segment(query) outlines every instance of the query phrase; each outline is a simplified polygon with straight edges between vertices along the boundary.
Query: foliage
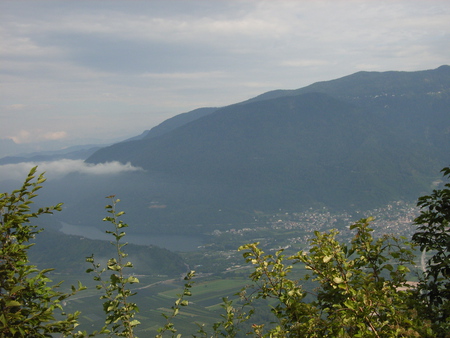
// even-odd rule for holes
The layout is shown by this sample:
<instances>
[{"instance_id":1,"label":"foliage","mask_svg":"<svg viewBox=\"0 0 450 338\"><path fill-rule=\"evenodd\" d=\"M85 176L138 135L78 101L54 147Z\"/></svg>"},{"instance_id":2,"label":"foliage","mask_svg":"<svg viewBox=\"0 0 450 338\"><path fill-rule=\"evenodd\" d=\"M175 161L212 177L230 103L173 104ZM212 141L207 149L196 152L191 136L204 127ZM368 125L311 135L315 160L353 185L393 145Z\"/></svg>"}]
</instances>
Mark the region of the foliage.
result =
<instances>
[{"instance_id":1,"label":"foliage","mask_svg":"<svg viewBox=\"0 0 450 338\"><path fill-rule=\"evenodd\" d=\"M11 194L5 193L0 194L0 313L0 337L51 337L52 333L58 332L69 336L77 325L78 312L71 314L65 314L63 310L64 301L83 287L79 283L78 288L72 287L72 293L63 293L56 290L61 284L50 286L51 281L46 274L53 269L39 270L28 262L28 249L33 245L29 243L41 230L31 224L31 219L44 214L52 214L55 210L60 211L62 204L31 211L31 205L45 179L43 175L35 176L37 168L31 170L20 190L14 190Z\"/></svg>"},{"instance_id":2,"label":"foliage","mask_svg":"<svg viewBox=\"0 0 450 338\"><path fill-rule=\"evenodd\" d=\"M419 226L412 239L419 245L421 250L433 253L427 264L424 278L420 284L420 289L424 302L423 311L423 315L431 320L435 323L436 329L442 330L442 337L446 332L450 332L450 227L450 183L446 183L445 188L437 190L433 190L432 194L420 197L418 201L418 206L422 209L420 214L415 220L415 224ZM447 167L442 170L444 177L450 178L450 167Z\"/></svg>"},{"instance_id":3,"label":"foliage","mask_svg":"<svg viewBox=\"0 0 450 338\"><path fill-rule=\"evenodd\" d=\"M429 325L421 320L413 310L409 309L409 296L411 292L407 290L406 277L409 270L407 265L412 264L412 254L408 244L392 236L384 236L378 239L374 239L369 225L370 219L363 219L352 226L356 233L350 244L339 243L335 238L338 232L334 230L324 233L316 232L309 252L300 252L288 258L284 257L281 250L272 255L265 255L256 243L243 246L239 250L245 250L244 256L248 262L255 266L255 270L250 277L259 287L255 298L272 298L277 301L272 310L277 319L277 325L262 335L263 325L254 325L257 336L286 337L427 337L433 336ZM304 301L307 291L302 288L301 280L293 280L288 277L293 265L285 265L286 258L292 264L303 263L312 273L304 279L312 277L319 283L315 301L308 303Z\"/></svg>"},{"instance_id":4,"label":"foliage","mask_svg":"<svg viewBox=\"0 0 450 338\"><path fill-rule=\"evenodd\" d=\"M273 254L266 254L257 243L243 245L239 249L252 268L250 279L253 284L242 289L237 301L224 298L222 319L213 325L211 335L203 325L199 325L198 335L202 337L236 337L243 333L257 337L445 337L448 331L450 275L449 254L450 184L446 184L446 188L420 198L418 204L423 210L415 222L419 227L413 239L424 250L433 252L418 290L413 289L406 281L413 263L412 245L403 239L390 235L375 238L370 225L371 218L360 220L349 228L355 231L353 238L347 243L336 241L338 231L316 232L308 251L301 251L287 258L281 249ZM105 207L110 215L102 219L114 225L114 230L106 232L114 238L115 258L109 259L105 268L95 262L93 254L86 259L93 266L86 272L93 272L98 290L103 290L105 325L96 333L75 332L79 313L63 314L62 302L84 286L72 287L72 293L66 294L54 290L60 285L48 286L50 280L45 276L49 269L40 271L28 262L29 241L41 231L31 224L29 219L61 209L61 204L31 212L30 205L45 179L42 174L34 182L36 167L30 173L21 189L0 195L1 248L0 255L0 336L5 337L51 337L55 333L80 337L102 335L134 338L136 326L140 324L135 318L138 308L129 298L134 295L129 286L140 281L135 277L124 272L134 264L124 259L128 256L123 249L127 244L121 241L125 235L123 229L129 225L118 219L125 213L115 211L119 200L110 195L111 204ZM164 314L166 325L160 328L156 337L162 338L166 332L175 337L181 337L173 323L181 308L188 305L194 274L193 270L186 277L183 291L173 305L171 315ZM255 304L263 300L271 306L273 323L257 323L255 313ZM304 266L310 273L300 278L294 278L293 270L295 263ZM313 280L316 289L305 289ZM450 176L450 168L443 168L444 175ZM63 315L56 314L58 308Z\"/></svg>"},{"instance_id":5,"label":"foliage","mask_svg":"<svg viewBox=\"0 0 450 338\"><path fill-rule=\"evenodd\" d=\"M129 301L129 297L136 295L128 287L128 285L140 282L134 275L125 276L125 268L133 268L133 263L123 261L128 256L122 249L128 243L121 243L121 239L125 236L125 232L121 230L129 225L118 219L124 212L116 212L116 204L121 200L113 198L115 196L108 196L111 200L111 204L105 207L110 215L102 220L114 224L114 231L105 231L114 237L114 242L110 242L115 246L117 258L112 258L108 260L106 268L102 268L100 263L95 263L93 254L85 260L92 264L92 268L87 270L88 273L95 272L94 280L98 281L97 289L105 291L103 295L99 298L105 299L103 306L104 311L106 315L105 326L101 329L99 333L107 333L110 337L117 336L127 337L130 338L135 337L134 332L134 328L141 323L134 318L138 308L136 304ZM102 275L107 270L111 272L107 281L103 280Z\"/></svg>"},{"instance_id":6,"label":"foliage","mask_svg":"<svg viewBox=\"0 0 450 338\"><path fill-rule=\"evenodd\" d=\"M195 275L195 271L190 271L185 277L184 279L186 282L184 286L183 294L177 294L178 298L172 307L172 312L170 315L164 314L161 315L166 319L166 323L164 327L163 327L158 330L159 334L155 338L162 338L165 332L170 332L174 335L177 331L172 321L179 313L181 307L188 306L189 301L184 298L192 295L190 289L192 288L192 284L191 280ZM181 334L179 334L175 337L181 337Z\"/></svg>"}]
</instances>

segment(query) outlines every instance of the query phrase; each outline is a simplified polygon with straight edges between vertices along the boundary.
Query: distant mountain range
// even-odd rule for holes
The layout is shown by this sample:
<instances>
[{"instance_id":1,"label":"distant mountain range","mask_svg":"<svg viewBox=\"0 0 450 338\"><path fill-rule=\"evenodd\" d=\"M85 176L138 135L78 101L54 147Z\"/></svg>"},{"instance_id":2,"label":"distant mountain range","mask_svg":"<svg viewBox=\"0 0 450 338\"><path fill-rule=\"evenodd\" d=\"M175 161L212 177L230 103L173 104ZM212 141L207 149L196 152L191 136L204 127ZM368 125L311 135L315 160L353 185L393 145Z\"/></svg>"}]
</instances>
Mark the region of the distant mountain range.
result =
<instances>
[{"instance_id":1,"label":"distant mountain range","mask_svg":"<svg viewBox=\"0 0 450 338\"><path fill-rule=\"evenodd\" d=\"M33 162L54 161L62 159L84 160L94 153L96 151L105 146L106 145L98 145L93 144L89 145L85 145L73 146L65 148L60 150L46 151L32 152L23 154L16 156L7 156L0 158L0 165L9 164L19 163L24 162ZM11 140L4 140L9 141L14 142Z\"/></svg>"},{"instance_id":2,"label":"distant mountain range","mask_svg":"<svg viewBox=\"0 0 450 338\"><path fill-rule=\"evenodd\" d=\"M270 212L277 210L301 210L307 207L326 207L339 209L370 208L398 199L415 200L419 195L430 191L430 185L439 175L439 170L450 162L450 66L442 66L436 69L414 72L359 72L336 80L320 82L295 90L279 90L268 92L244 102L220 108L204 108L172 118L144 134L138 139L120 143L98 150L86 160L91 164L112 161L129 162L146 170L147 182L140 178L140 186L132 185L142 200L136 203L136 210L143 218L166 224L176 223L193 224L230 222L234 220L249 221L255 216L255 211ZM151 203L164 204L164 208L150 208Z\"/></svg>"}]
</instances>

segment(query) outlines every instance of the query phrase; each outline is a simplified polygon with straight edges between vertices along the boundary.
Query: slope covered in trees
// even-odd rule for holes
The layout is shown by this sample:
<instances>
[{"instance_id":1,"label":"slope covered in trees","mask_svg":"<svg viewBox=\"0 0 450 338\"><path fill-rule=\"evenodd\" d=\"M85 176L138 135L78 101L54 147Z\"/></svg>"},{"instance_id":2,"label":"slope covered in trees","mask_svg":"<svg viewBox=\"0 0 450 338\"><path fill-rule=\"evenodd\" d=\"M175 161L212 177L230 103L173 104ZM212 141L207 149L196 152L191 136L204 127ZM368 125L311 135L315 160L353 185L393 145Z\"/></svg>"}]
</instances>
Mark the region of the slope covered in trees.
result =
<instances>
[{"instance_id":1,"label":"slope covered in trees","mask_svg":"<svg viewBox=\"0 0 450 338\"><path fill-rule=\"evenodd\" d=\"M111 246L109 241L99 240L91 240L80 236L66 235L58 231L47 229L32 242L36 244L30 249L30 261L35 264L43 268L54 268L63 273L78 274L87 270L83 260L88 254L93 254L97 257L109 257L111 250ZM146 246L129 244L127 250L131 258L135 263L135 274L147 274L151 271L153 275L164 275L177 276L186 272L186 265L182 258L177 254L168 250L155 246Z\"/></svg>"},{"instance_id":2,"label":"slope covered in trees","mask_svg":"<svg viewBox=\"0 0 450 338\"><path fill-rule=\"evenodd\" d=\"M157 194L167 207L163 210L148 210L148 218L156 217L161 223L197 224L206 222L225 223L233 219L240 222L253 220L254 211L297 210L312 206L327 206L333 208L372 208L393 200L405 199L411 200L428 189L436 177L435 173L446 164L450 142L448 127L450 123L450 66L443 66L434 70L415 72L361 72L336 80L317 83L299 90L270 92L245 102L221 108L158 136L115 145L99 150L86 161L93 163L112 161L130 162L147 170L148 181L156 179L167 188ZM142 193L148 201L153 199L151 185L142 180Z\"/></svg>"}]
</instances>

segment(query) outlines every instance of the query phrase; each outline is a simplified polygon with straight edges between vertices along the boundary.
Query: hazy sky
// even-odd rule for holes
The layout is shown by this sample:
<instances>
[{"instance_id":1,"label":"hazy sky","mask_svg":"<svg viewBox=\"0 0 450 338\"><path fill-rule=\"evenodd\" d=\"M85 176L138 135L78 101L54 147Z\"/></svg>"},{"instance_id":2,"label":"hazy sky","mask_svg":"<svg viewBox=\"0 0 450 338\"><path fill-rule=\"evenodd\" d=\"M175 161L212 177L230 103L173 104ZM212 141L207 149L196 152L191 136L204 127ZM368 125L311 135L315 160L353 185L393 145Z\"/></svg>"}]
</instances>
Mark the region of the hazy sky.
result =
<instances>
[{"instance_id":1,"label":"hazy sky","mask_svg":"<svg viewBox=\"0 0 450 338\"><path fill-rule=\"evenodd\" d=\"M0 138L11 138L22 143L54 139L75 140L134 136L174 115L205 106L221 106L241 101L273 89L294 89L319 81L341 77L362 70L376 71L395 70L411 71L436 68L443 64L450 64L450 0L330 1L229 1L221 0L173 1L169 0L151 1L16 1L1 0L0 5Z\"/></svg>"}]
</instances>

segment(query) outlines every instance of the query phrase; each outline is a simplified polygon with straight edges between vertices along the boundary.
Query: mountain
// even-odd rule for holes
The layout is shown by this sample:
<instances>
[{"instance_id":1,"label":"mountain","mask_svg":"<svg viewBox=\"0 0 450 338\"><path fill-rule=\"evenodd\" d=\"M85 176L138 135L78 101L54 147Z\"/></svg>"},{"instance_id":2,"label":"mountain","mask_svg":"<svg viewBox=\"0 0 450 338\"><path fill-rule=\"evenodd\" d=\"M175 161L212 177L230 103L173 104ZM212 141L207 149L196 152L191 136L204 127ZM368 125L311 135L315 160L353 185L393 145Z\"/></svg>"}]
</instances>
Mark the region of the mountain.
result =
<instances>
[{"instance_id":1,"label":"mountain","mask_svg":"<svg viewBox=\"0 0 450 338\"><path fill-rule=\"evenodd\" d=\"M134 192L141 197L133 206L143 219L152 219L159 224L172 223L197 224L252 220L256 211L271 212L278 210L298 211L308 207L351 208L370 208L399 199L415 200L420 194L427 192L443 166L448 165L450 144L450 66L442 66L436 69L416 72L360 72L335 80L317 83L295 90L279 90L266 93L247 101L213 110L204 115L151 137L147 135L139 140L116 144L99 150L86 160L91 163L114 161L129 162L148 171ZM160 203L164 208L149 208L150 203Z\"/></svg>"},{"instance_id":2,"label":"mountain","mask_svg":"<svg viewBox=\"0 0 450 338\"><path fill-rule=\"evenodd\" d=\"M398 95L407 96L418 95L426 93L434 93L445 92L448 88L448 82L450 70L450 66L444 65L436 69L412 72L400 72L396 71L380 72L371 72L363 71L334 80L318 82L308 86L294 90L276 90L265 93L244 102L245 103L301 94L311 92L320 92L351 102L362 104L366 101L372 103L377 98L390 95Z\"/></svg>"},{"instance_id":3,"label":"mountain","mask_svg":"<svg viewBox=\"0 0 450 338\"><path fill-rule=\"evenodd\" d=\"M60 150L48 151L34 152L17 156L6 156L0 159L0 165L11 164L25 162L35 162L54 161L64 159L80 160L84 160L90 156L95 152L105 145L81 145L77 146L73 146L65 148Z\"/></svg>"},{"instance_id":4,"label":"mountain","mask_svg":"<svg viewBox=\"0 0 450 338\"><path fill-rule=\"evenodd\" d=\"M7 138L1 139L0 137L0 157L10 156L11 155L20 153L29 152L33 151L32 148L27 145L15 143L12 139Z\"/></svg>"},{"instance_id":5,"label":"mountain","mask_svg":"<svg viewBox=\"0 0 450 338\"><path fill-rule=\"evenodd\" d=\"M149 130L145 130L144 132L137 136L129 138L121 142L137 141L146 138L150 138L157 137L168 132L173 130L185 124L207 115L218 109L214 108L204 107L206 108L199 108L189 112L180 114L166 120Z\"/></svg>"},{"instance_id":6,"label":"mountain","mask_svg":"<svg viewBox=\"0 0 450 338\"><path fill-rule=\"evenodd\" d=\"M51 229L47 229L39 234L33 242L37 244L30 248L30 261L41 269L48 268L53 268L59 273L79 274L84 273L89 266L84 259L93 253L99 262L115 255L114 248L109 241L97 240L92 240L79 236L67 235ZM128 244L124 250L130 255L128 259L134 263L134 268L133 272L136 274L163 274L173 276L177 276L186 272L186 264L179 254L154 246L149 246Z\"/></svg>"},{"instance_id":7,"label":"mountain","mask_svg":"<svg viewBox=\"0 0 450 338\"><path fill-rule=\"evenodd\" d=\"M205 107L207 108L199 108L189 112L180 114L166 120L160 124L152 128L145 136L146 139L151 138L157 137L171 131L176 129L181 126L202 117L211 114L219 108Z\"/></svg>"}]
</instances>

